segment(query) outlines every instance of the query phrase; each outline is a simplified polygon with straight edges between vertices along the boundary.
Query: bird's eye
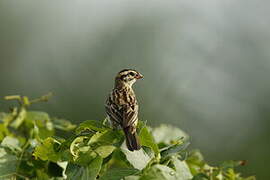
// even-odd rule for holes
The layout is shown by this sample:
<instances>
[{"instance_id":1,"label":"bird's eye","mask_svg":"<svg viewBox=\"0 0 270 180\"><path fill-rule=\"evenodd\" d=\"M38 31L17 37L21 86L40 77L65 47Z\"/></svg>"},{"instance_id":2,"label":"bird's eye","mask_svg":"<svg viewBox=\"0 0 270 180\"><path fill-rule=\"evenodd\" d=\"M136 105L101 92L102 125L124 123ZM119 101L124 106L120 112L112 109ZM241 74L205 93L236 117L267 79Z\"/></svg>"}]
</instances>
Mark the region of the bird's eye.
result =
<instances>
[{"instance_id":1,"label":"bird's eye","mask_svg":"<svg viewBox=\"0 0 270 180\"><path fill-rule=\"evenodd\" d=\"M129 75L134 76L136 74L134 72L130 72Z\"/></svg>"}]
</instances>

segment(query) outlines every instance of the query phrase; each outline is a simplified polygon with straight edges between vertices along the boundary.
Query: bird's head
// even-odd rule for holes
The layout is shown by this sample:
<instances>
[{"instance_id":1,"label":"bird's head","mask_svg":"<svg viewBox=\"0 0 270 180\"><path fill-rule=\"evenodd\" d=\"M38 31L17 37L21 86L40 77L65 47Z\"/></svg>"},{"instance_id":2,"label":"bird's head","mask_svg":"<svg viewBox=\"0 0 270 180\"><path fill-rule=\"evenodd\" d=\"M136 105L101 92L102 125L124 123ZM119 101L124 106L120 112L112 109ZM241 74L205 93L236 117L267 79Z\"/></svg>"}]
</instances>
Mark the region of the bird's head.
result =
<instances>
[{"instance_id":1,"label":"bird's head","mask_svg":"<svg viewBox=\"0 0 270 180\"><path fill-rule=\"evenodd\" d=\"M142 79L143 77L144 76L137 71L132 69L125 69L119 72L118 73L115 79L115 86L118 87L131 87L138 79Z\"/></svg>"}]
</instances>

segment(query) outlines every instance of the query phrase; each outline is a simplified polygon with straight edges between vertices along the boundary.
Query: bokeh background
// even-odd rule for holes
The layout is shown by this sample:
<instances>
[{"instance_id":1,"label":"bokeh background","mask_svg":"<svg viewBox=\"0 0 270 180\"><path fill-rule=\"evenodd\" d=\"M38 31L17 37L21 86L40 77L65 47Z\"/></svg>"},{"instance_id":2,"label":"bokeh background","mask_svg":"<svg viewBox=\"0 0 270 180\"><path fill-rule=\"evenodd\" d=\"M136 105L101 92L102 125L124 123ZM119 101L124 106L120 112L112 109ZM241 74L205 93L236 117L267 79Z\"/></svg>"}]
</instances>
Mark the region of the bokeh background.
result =
<instances>
[{"instance_id":1,"label":"bokeh background","mask_svg":"<svg viewBox=\"0 0 270 180\"><path fill-rule=\"evenodd\" d=\"M106 96L113 86L114 75L123 68L135 68L145 76L144 80L137 83L135 87L140 105L140 117L154 127L161 123L168 123L179 127L188 133L191 137L192 148L199 148L212 165L228 159L248 160L248 166L238 169L245 175L257 175L258 179L269 179L270 146L269 142L270 128L270 48L270 1L235 0L177 1L128 1L124 0L112 1L78 1L0 1L0 96L18 94L37 97L50 91L55 95L49 102L33 106L32 109L48 111L52 116L65 118L77 123L90 119L104 119L105 115L103 106ZM7 111L11 103L0 100L0 111Z\"/></svg>"}]
</instances>

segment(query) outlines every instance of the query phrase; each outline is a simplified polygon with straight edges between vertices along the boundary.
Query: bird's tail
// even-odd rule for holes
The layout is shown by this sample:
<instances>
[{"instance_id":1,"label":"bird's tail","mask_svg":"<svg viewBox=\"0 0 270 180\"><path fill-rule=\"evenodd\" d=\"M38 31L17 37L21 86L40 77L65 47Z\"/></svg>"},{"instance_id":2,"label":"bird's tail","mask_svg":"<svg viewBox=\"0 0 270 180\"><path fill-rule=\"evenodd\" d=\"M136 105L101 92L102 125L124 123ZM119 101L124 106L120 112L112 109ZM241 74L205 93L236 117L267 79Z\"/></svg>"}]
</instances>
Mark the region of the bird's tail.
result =
<instances>
[{"instance_id":1,"label":"bird's tail","mask_svg":"<svg viewBox=\"0 0 270 180\"><path fill-rule=\"evenodd\" d=\"M136 131L132 130L135 128L131 127L127 127L123 129L126 137L126 142L127 148L131 151L137 150L141 149L141 147L138 135L137 135Z\"/></svg>"}]
</instances>

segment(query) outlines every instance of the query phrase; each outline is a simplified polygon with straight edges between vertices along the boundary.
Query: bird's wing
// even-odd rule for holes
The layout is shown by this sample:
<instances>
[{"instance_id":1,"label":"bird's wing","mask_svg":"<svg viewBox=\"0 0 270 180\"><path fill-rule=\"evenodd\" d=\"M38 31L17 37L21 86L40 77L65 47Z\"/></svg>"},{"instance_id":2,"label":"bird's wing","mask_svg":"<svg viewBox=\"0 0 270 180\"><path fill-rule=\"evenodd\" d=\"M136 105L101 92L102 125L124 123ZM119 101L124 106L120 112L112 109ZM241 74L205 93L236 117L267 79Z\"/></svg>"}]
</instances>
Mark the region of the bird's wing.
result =
<instances>
[{"instance_id":1,"label":"bird's wing","mask_svg":"<svg viewBox=\"0 0 270 180\"><path fill-rule=\"evenodd\" d=\"M135 103L131 105L127 105L123 106L122 110L123 118L123 128L127 127L132 126L135 124L138 119L138 105L136 101Z\"/></svg>"},{"instance_id":2,"label":"bird's wing","mask_svg":"<svg viewBox=\"0 0 270 180\"><path fill-rule=\"evenodd\" d=\"M136 122L138 119L138 105L135 97L133 100L128 102L122 101L116 101L114 97L118 97L118 99L121 95L120 93L115 90L116 91L112 91L106 102L105 107L107 115L109 116L111 121L113 121L118 124L124 128L126 127L133 126Z\"/></svg>"},{"instance_id":3,"label":"bird's wing","mask_svg":"<svg viewBox=\"0 0 270 180\"><path fill-rule=\"evenodd\" d=\"M113 121L118 124L121 125L122 125L122 115L119 111L117 105L113 104L107 104L106 102L105 106L106 112L108 116L109 116L111 121Z\"/></svg>"},{"instance_id":4,"label":"bird's wing","mask_svg":"<svg viewBox=\"0 0 270 180\"><path fill-rule=\"evenodd\" d=\"M122 114L120 110L120 108L116 103L115 101L114 103L114 97L116 96L115 91L112 91L108 97L106 101L105 106L106 113L110 118L110 120L121 126L122 126L122 118L123 120Z\"/></svg>"}]
</instances>

